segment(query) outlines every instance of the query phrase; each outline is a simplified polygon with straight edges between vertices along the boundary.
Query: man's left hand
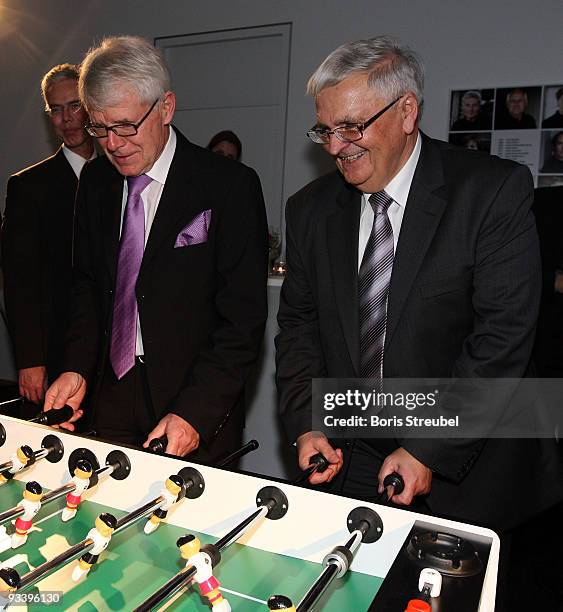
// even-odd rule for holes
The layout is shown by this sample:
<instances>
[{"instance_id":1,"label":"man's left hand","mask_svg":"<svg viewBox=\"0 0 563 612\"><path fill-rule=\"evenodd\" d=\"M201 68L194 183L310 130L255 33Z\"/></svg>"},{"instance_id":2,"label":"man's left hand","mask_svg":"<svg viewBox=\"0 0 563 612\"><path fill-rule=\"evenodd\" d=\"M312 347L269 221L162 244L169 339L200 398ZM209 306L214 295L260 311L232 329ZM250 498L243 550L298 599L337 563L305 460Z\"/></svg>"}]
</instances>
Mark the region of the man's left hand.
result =
<instances>
[{"instance_id":1,"label":"man's left hand","mask_svg":"<svg viewBox=\"0 0 563 612\"><path fill-rule=\"evenodd\" d=\"M431 490L432 476L432 471L402 447L401 447L386 457L378 474L379 484L378 492L383 493L384 489L383 482L386 476L394 472L398 473L402 476L404 483L404 491L399 495L393 495L392 500L395 504L406 505L410 505L415 496L428 494Z\"/></svg>"},{"instance_id":2,"label":"man's left hand","mask_svg":"<svg viewBox=\"0 0 563 612\"><path fill-rule=\"evenodd\" d=\"M167 436L168 442L165 453L183 457L198 448L200 441L199 433L186 421L182 418L175 414L169 413L161 419L157 425L148 435L146 440L143 444L143 448L148 448L149 441L154 438L159 438L165 435Z\"/></svg>"}]
</instances>

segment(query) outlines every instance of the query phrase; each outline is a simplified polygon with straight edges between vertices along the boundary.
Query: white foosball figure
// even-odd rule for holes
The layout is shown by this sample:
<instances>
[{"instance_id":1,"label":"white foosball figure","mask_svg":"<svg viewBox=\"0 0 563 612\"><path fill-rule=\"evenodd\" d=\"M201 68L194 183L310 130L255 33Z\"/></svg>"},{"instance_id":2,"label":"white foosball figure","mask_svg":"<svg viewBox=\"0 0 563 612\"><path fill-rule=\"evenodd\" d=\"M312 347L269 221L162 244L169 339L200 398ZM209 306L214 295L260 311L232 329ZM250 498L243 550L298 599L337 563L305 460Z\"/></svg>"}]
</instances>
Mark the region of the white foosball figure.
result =
<instances>
[{"instance_id":1,"label":"white foosball figure","mask_svg":"<svg viewBox=\"0 0 563 612\"><path fill-rule=\"evenodd\" d=\"M26 485L23 495L23 498L19 505L24 509L24 513L15 520L15 528L16 530L11 539L11 545L13 549L23 545L27 541L28 533L32 526L34 517L41 508L42 488L36 481L29 481Z\"/></svg>"},{"instance_id":2,"label":"white foosball figure","mask_svg":"<svg viewBox=\"0 0 563 612\"><path fill-rule=\"evenodd\" d=\"M94 542L92 549L80 558L72 573L72 579L76 582L88 573L93 565L97 562L100 554L107 547L118 522L113 515L109 513L102 513L96 518L95 525L89 532L86 539L92 539Z\"/></svg>"},{"instance_id":3,"label":"white foosball figure","mask_svg":"<svg viewBox=\"0 0 563 612\"><path fill-rule=\"evenodd\" d=\"M9 458L13 466L0 474L0 486L6 483L7 481L12 479L14 475L22 470L30 464L30 462L33 462L34 456L33 450L28 445L23 445L17 449L15 453Z\"/></svg>"},{"instance_id":4,"label":"white foosball figure","mask_svg":"<svg viewBox=\"0 0 563 612\"><path fill-rule=\"evenodd\" d=\"M180 493L184 485L183 479L177 475L172 475L165 481L165 485L160 493L165 499L159 508L153 512L150 518L146 523L144 527L144 534L152 534L158 527L160 523L167 515L168 511L177 500Z\"/></svg>"},{"instance_id":5,"label":"white foosball figure","mask_svg":"<svg viewBox=\"0 0 563 612\"><path fill-rule=\"evenodd\" d=\"M223 596L219 589L220 583L212 574L212 563L209 555L204 552L200 552L201 547L201 543L199 539L192 535L181 536L177 542L182 558L186 559L186 567L191 566L196 567L196 572L193 578L198 584L200 589L201 594L207 598L211 604L213 612L231 612L231 608L229 603Z\"/></svg>"},{"instance_id":6,"label":"white foosball figure","mask_svg":"<svg viewBox=\"0 0 563 612\"><path fill-rule=\"evenodd\" d=\"M91 478L93 471L92 467L88 461L82 460L77 462L72 481L75 485L75 489L66 495L66 506L62 513L61 518L65 523L75 517L78 507L81 502L81 497L85 490L89 487Z\"/></svg>"},{"instance_id":7,"label":"white foosball figure","mask_svg":"<svg viewBox=\"0 0 563 612\"><path fill-rule=\"evenodd\" d=\"M418 587L420 592L432 598L438 597L440 595L442 583L442 575L437 570L430 568L425 568L420 572Z\"/></svg>"}]
</instances>

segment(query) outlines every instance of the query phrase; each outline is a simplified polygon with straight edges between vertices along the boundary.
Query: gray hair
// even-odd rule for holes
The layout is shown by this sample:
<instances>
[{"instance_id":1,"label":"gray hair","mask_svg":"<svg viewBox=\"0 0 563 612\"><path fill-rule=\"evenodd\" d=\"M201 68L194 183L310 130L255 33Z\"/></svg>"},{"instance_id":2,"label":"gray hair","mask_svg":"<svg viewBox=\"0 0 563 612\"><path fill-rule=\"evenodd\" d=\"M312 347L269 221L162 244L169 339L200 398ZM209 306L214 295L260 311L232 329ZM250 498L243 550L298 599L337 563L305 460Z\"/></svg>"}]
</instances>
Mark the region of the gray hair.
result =
<instances>
[{"instance_id":1,"label":"gray hair","mask_svg":"<svg viewBox=\"0 0 563 612\"><path fill-rule=\"evenodd\" d=\"M122 97L121 86L136 91L141 103L152 103L170 89L171 83L170 72L161 52L145 39L134 36L106 37L99 46L91 48L83 61L79 83L79 94L81 102L89 110L100 110L105 106L116 104Z\"/></svg>"},{"instance_id":2,"label":"gray hair","mask_svg":"<svg viewBox=\"0 0 563 612\"><path fill-rule=\"evenodd\" d=\"M481 105L482 99L482 97L479 91L475 90L469 90L464 93L461 99L462 103L466 101L468 99L477 99Z\"/></svg>"},{"instance_id":3,"label":"gray hair","mask_svg":"<svg viewBox=\"0 0 563 612\"><path fill-rule=\"evenodd\" d=\"M49 105L47 101L47 95L51 87L57 82L64 79L72 79L78 82L80 71L80 67L74 64L64 63L55 66L48 71L43 77L41 83L41 90L45 105L45 110L49 111Z\"/></svg>"},{"instance_id":4,"label":"gray hair","mask_svg":"<svg viewBox=\"0 0 563 612\"><path fill-rule=\"evenodd\" d=\"M324 88L336 85L352 74L360 72L369 72L368 85L390 101L410 91L414 93L420 106L423 106L424 68L421 60L416 53L390 36L379 36L374 38L355 41L343 45L336 49L323 61L310 78L307 85L307 93L315 98Z\"/></svg>"}]
</instances>

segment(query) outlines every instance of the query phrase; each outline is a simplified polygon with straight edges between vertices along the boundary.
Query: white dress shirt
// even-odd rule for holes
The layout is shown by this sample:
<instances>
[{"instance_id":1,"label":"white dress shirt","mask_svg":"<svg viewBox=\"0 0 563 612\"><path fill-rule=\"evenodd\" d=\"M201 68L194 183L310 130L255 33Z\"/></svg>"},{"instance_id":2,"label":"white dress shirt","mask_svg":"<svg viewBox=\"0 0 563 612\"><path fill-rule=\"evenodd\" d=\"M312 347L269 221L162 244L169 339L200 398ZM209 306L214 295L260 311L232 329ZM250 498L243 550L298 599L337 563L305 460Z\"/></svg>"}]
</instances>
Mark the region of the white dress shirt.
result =
<instances>
[{"instance_id":1,"label":"white dress shirt","mask_svg":"<svg viewBox=\"0 0 563 612\"><path fill-rule=\"evenodd\" d=\"M419 159L421 147L421 137L418 133L415 146L408 160L397 174L383 190L394 200L387 210L393 233L394 251L396 251L399 235L406 205L415 170ZM374 215L373 209L369 201L370 193L364 193L362 198L358 246L358 271L359 271L366 246L373 227Z\"/></svg>"},{"instance_id":2,"label":"white dress shirt","mask_svg":"<svg viewBox=\"0 0 563 612\"><path fill-rule=\"evenodd\" d=\"M80 155L74 152L64 145L62 145L63 153L71 166L77 178L80 178L80 174L86 162L94 159L98 156L95 148L92 155L88 160L87 160Z\"/></svg>"},{"instance_id":3,"label":"white dress shirt","mask_svg":"<svg viewBox=\"0 0 563 612\"><path fill-rule=\"evenodd\" d=\"M144 245L146 246L150 232L157 210L176 147L177 138L173 128L170 127L168 140L161 154L150 169L145 174L154 180L141 192L141 197L144 206L145 228ZM143 355L144 353L139 316L137 317L136 355ZM127 182L124 178L121 218L121 227L122 227L128 192Z\"/></svg>"}]
</instances>

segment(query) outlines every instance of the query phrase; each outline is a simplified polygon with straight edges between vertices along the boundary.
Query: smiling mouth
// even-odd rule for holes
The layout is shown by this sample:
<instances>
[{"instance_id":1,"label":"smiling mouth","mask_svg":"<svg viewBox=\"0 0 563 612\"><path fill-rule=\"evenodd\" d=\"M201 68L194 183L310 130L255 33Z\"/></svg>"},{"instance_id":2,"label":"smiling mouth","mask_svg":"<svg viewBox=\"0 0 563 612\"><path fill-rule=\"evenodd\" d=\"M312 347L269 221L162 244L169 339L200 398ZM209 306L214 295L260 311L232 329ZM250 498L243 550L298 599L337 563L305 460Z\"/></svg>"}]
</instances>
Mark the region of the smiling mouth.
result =
<instances>
[{"instance_id":1,"label":"smiling mouth","mask_svg":"<svg viewBox=\"0 0 563 612\"><path fill-rule=\"evenodd\" d=\"M345 164L347 163L351 163L355 161L364 155L367 151L358 151L360 152L350 155L339 155L338 158L341 162Z\"/></svg>"}]
</instances>

